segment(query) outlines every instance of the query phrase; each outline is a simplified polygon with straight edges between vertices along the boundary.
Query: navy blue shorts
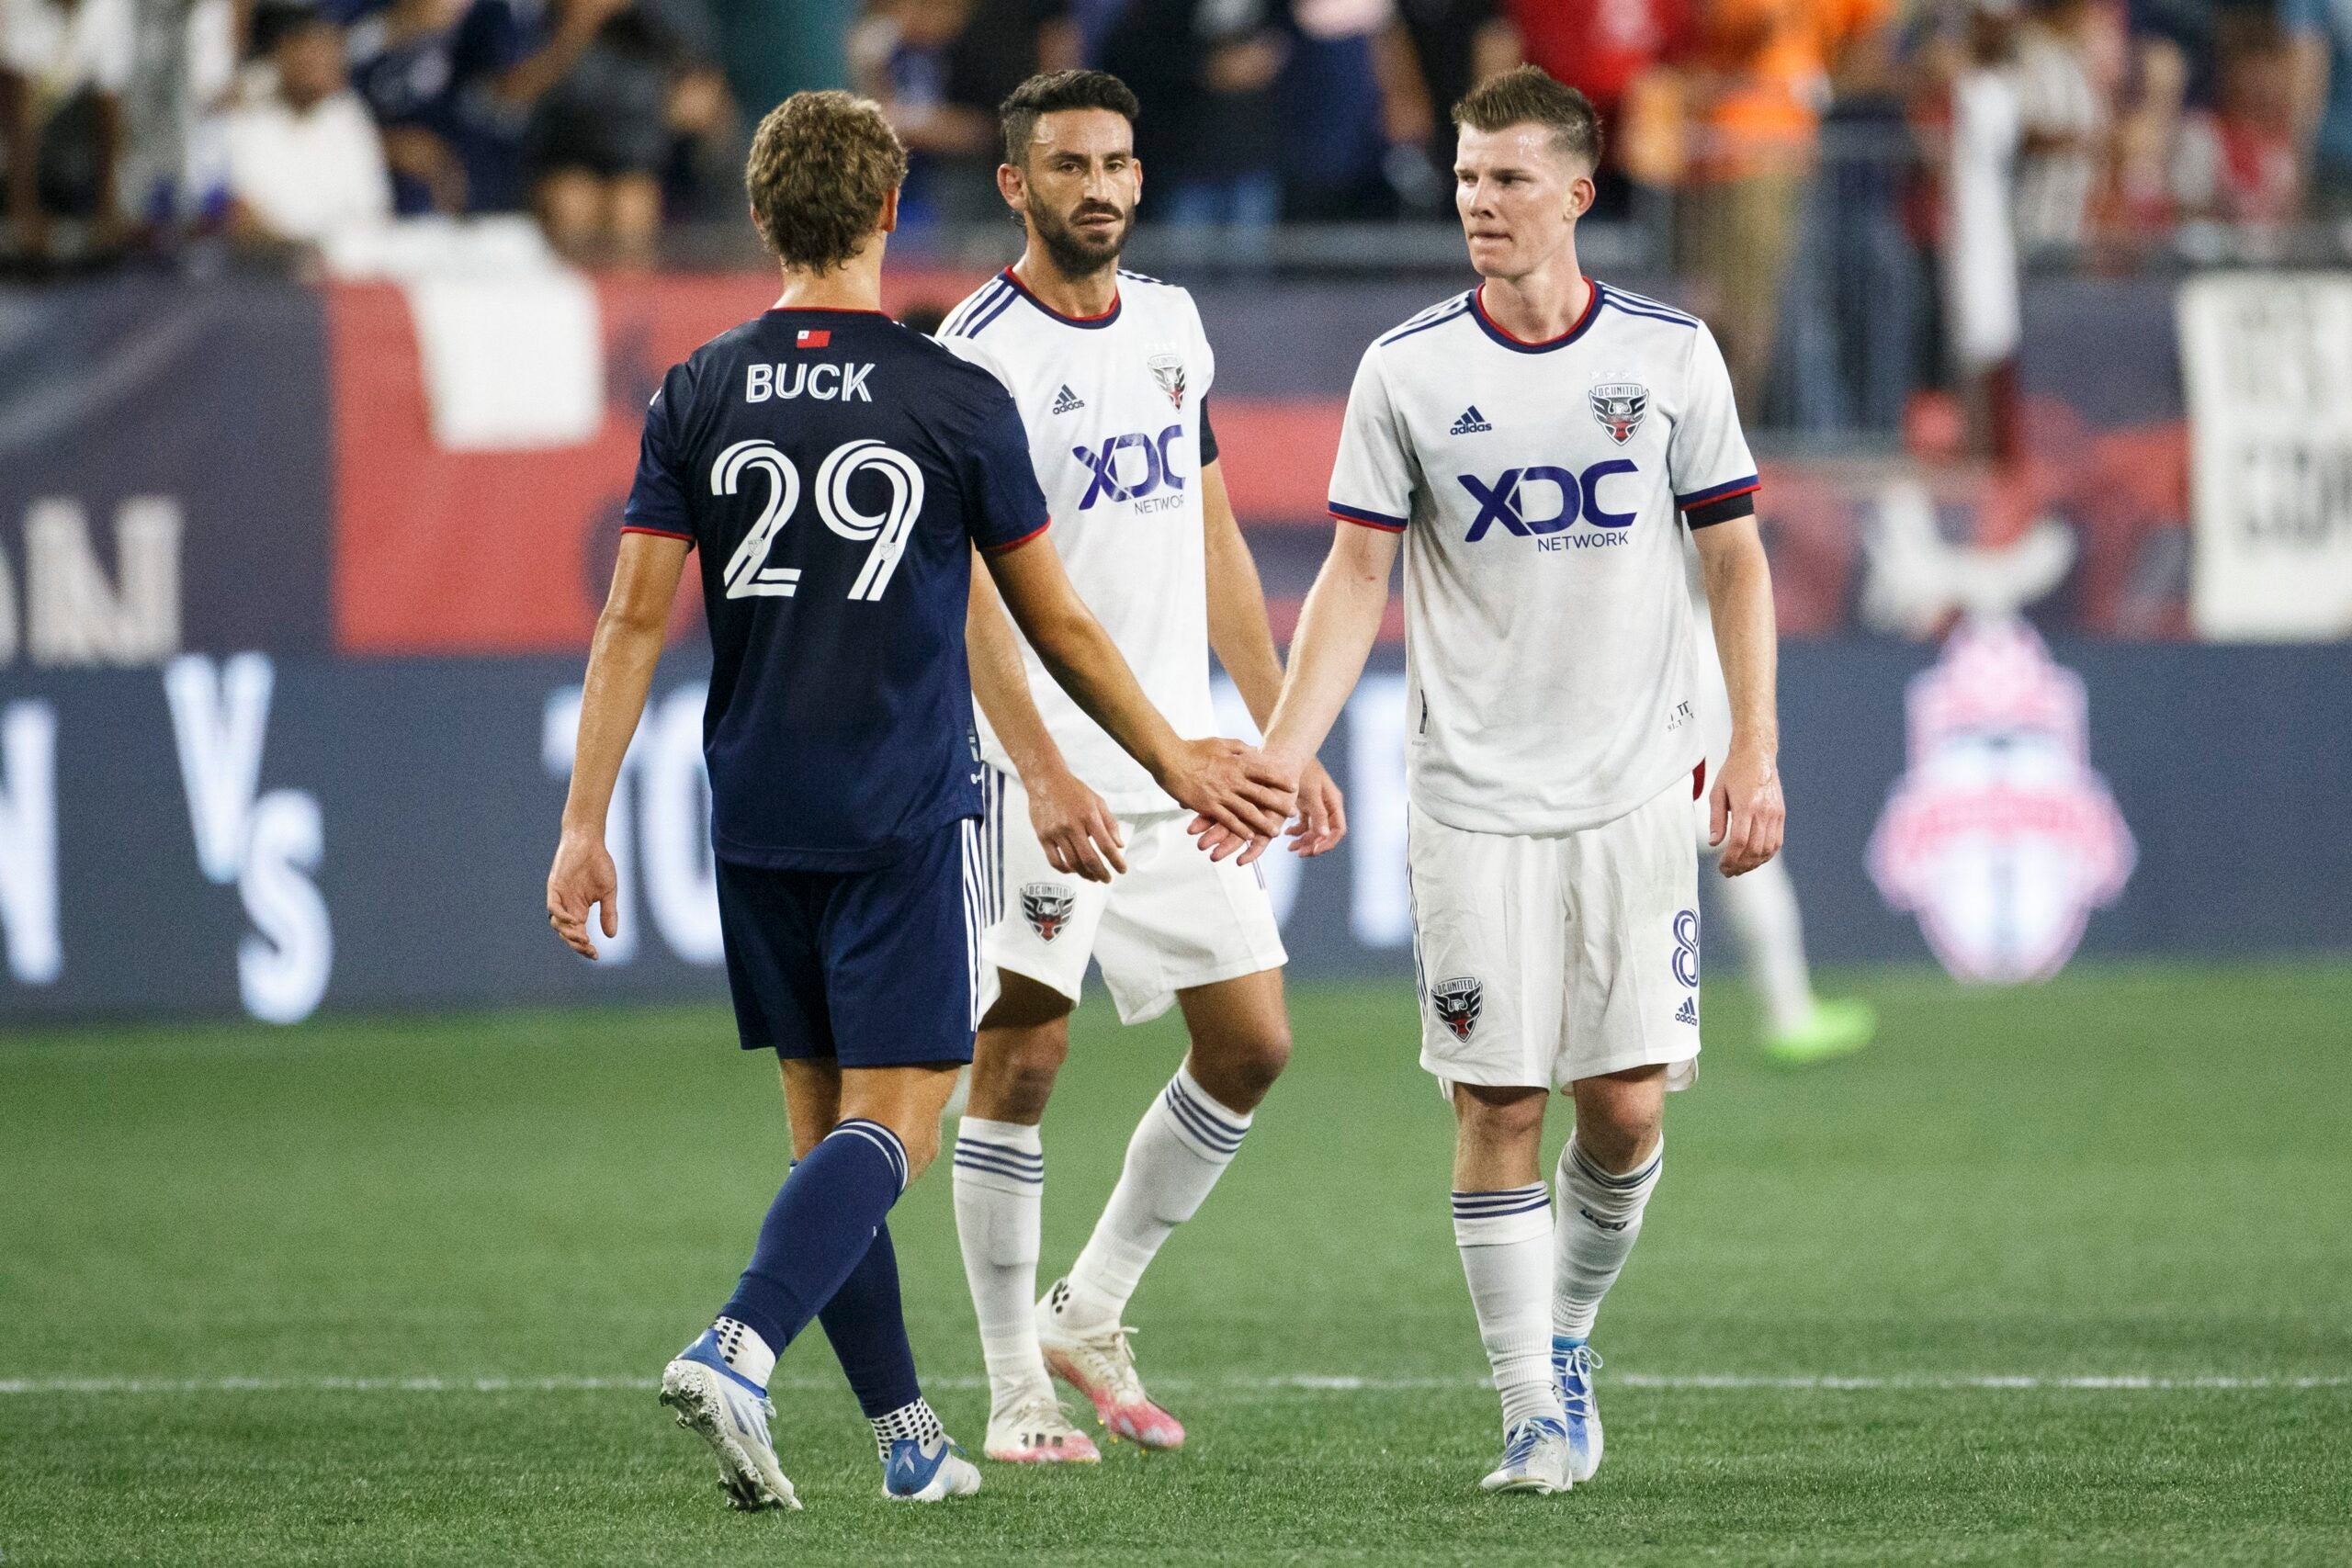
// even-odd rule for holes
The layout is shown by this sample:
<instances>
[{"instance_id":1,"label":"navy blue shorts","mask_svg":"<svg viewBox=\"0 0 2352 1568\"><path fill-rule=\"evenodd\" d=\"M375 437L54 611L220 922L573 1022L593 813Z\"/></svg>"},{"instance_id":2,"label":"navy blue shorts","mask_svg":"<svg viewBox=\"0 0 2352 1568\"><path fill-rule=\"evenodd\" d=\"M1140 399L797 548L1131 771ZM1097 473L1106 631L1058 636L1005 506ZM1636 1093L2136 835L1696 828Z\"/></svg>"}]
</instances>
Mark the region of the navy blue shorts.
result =
<instances>
[{"instance_id":1,"label":"navy blue shorts","mask_svg":"<svg viewBox=\"0 0 2352 1568\"><path fill-rule=\"evenodd\" d=\"M717 884L727 965L742 1049L775 1051L780 1057L833 1059L845 1068L970 1062L978 1011L980 941L989 911L975 819L947 823L925 842L887 866L850 873L777 870L718 861Z\"/></svg>"}]
</instances>

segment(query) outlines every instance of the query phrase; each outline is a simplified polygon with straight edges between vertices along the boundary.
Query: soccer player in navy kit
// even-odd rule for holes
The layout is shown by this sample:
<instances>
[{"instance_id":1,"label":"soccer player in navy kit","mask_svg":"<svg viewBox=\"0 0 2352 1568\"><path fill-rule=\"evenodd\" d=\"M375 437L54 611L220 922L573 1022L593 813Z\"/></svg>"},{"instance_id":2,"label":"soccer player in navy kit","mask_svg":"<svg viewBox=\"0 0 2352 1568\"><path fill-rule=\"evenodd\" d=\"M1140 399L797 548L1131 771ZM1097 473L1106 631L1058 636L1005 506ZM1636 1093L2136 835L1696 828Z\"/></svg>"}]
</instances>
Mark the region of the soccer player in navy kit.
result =
<instances>
[{"instance_id":1,"label":"soccer player in navy kit","mask_svg":"<svg viewBox=\"0 0 2352 1568\"><path fill-rule=\"evenodd\" d=\"M887 1497L928 1501L976 1491L979 1479L921 1396L902 1321L887 1213L935 1154L940 1111L971 1049L980 998L979 936L992 914L975 819L982 810L964 640L972 547L984 553L999 593L1059 682L1182 803L1256 840L1278 832L1293 799L1271 766L1237 742L1178 737L1063 576L1015 406L995 378L879 312L879 275L906 155L875 105L840 93L801 93L759 127L746 175L754 221L783 267L777 307L713 341L669 372L650 407L611 593L591 649L574 772L547 895L551 925L591 959L590 908L616 932L616 871L602 837L611 793L649 688L684 557L697 547L714 657L705 724L719 904L741 1046L778 1053L798 1162L768 1212L749 1267L714 1324L664 1369L662 1400L713 1447L729 1501L742 1508L799 1506L768 1436L766 1389L778 1352L819 1317L877 1436Z\"/></svg>"}]
</instances>

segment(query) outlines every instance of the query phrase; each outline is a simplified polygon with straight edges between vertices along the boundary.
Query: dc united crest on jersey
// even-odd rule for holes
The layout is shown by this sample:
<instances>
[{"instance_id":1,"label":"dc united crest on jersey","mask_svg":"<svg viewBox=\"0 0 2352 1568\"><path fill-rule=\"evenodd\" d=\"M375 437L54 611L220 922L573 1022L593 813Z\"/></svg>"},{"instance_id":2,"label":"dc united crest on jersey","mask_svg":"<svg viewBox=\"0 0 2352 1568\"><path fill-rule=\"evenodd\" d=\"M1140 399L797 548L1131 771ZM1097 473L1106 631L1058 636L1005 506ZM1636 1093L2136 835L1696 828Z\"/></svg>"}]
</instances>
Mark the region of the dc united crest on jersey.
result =
<instances>
[{"instance_id":1,"label":"dc united crest on jersey","mask_svg":"<svg viewBox=\"0 0 2352 1568\"><path fill-rule=\"evenodd\" d=\"M1073 895L1066 886L1049 882L1036 882L1023 885L1020 890L1023 916L1044 942L1051 942L1060 934L1069 917L1074 902Z\"/></svg>"},{"instance_id":2,"label":"dc united crest on jersey","mask_svg":"<svg viewBox=\"0 0 2352 1568\"><path fill-rule=\"evenodd\" d=\"M1158 385L1179 411L1182 410L1187 386L1184 365L1182 357L1170 352L1152 355L1146 363Z\"/></svg>"},{"instance_id":3,"label":"dc united crest on jersey","mask_svg":"<svg viewBox=\"0 0 2352 1568\"><path fill-rule=\"evenodd\" d=\"M1438 1017L1458 1039L1466 1042L1474 1032L1482 1009L1483 984L1475 977L1458 976L1441 981L1430 988L1430 999Z\"/></svg>"},{"instance_id":4,"label":"dc united crest on jersey","mask_svg":"<svg viewBox=\"0 0 2352 1568\"><path fill-rule=\"evenodd\" d=\"M1649 395L1647 387L1639 382L1620 380L1596 384L1589 391L1589 404L1595 418L1618 446L1625 445L1640 426L1646 412Z\"/></svg>"}]
</instances>

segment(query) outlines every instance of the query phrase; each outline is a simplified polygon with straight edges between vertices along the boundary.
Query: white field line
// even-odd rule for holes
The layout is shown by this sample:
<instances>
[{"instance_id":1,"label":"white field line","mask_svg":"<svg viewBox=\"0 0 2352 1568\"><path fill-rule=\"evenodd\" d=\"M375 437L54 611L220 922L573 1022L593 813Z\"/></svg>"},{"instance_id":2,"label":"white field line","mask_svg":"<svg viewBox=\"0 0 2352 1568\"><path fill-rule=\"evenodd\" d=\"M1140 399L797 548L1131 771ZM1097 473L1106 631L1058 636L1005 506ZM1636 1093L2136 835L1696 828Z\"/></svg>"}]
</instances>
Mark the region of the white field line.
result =
<instances>
[{"instance_id":1,"label":"white field line","mask_svg":"<svg viewBox=\"0 0 2352 1568\"><path fill-rule=\"evenodd\" d=\"M2038 1375L1905 1376L1637 1374L1608 1377L1609 1384L1623 1389L1690 1391L1901 1392L1907 1391L2251 1392L2329 1390L2352 1387L2352 1376ZM0 1379L0 1395L188 1395L223 1393L477 1393L606 1392L651 1393L658 1380L641 1377L277 1377L256 1376L200 1379L41 1377ZM1153 1386L1170 1392L1246 1396L1291 1393L1431 1392L1486 1389L1487 1379L1472 1376L1387 1378L1297 1373L1204 1379L1156 1378ZM776 1391L814 1392L840 1388L840 1379L786 1377L771 1385ZM933 1391L975 1391L988 1387L985 1377L926 1378Z\"/></svg>"}]
</instances>

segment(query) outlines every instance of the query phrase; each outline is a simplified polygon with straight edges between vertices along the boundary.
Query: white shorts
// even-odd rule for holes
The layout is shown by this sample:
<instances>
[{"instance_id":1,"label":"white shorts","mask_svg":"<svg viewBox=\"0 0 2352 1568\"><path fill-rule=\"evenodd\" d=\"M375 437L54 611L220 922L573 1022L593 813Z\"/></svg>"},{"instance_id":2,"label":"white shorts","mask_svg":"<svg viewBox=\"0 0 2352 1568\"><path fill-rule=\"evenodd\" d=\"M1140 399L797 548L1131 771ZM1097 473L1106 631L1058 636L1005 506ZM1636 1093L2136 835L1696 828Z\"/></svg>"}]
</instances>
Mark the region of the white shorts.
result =
<instances>
[{"instance_id":1,"label":"white shorts","mask_svg":"<svg viewBox=\"0 0 2352 1568\"><path fill-rule=\"evenodd\" d=\"M1557 1089L1580 1078L1666 1063L1669 1089L1686 1089L1695 1078L1699 1051L1697 858L1690 829L1690 777L1687 774L1634 812L1596 828L1556 836L1514 837L1458 829L1417 810L1409 819L1408 848L1422 1014L1421 1066L1450 1083Z\"/></svg>"},{"instance_id":2,"label":"white shorts","mask_svg":"<svg viewBox=\"0 0 2352 1568\"><path fill-rule=\"evenodd\" d=\"M1127 870L1108 886L1053 869L1031 825L1027 795L1016 774L990 768L985 783L989 811L985 837L994 858L999 916L984 935L984 1009L994 1003L998 970L1009 970L1054 989L1076 1005L1090 956L1098 962L1123 1023L1139 1023L1164 1014L1182 990L1283 966L1288 959L1260 868L1211 860L1185 830L1191 814L1178 811L1118 817Z\"/></svg>"}]
</instances>

